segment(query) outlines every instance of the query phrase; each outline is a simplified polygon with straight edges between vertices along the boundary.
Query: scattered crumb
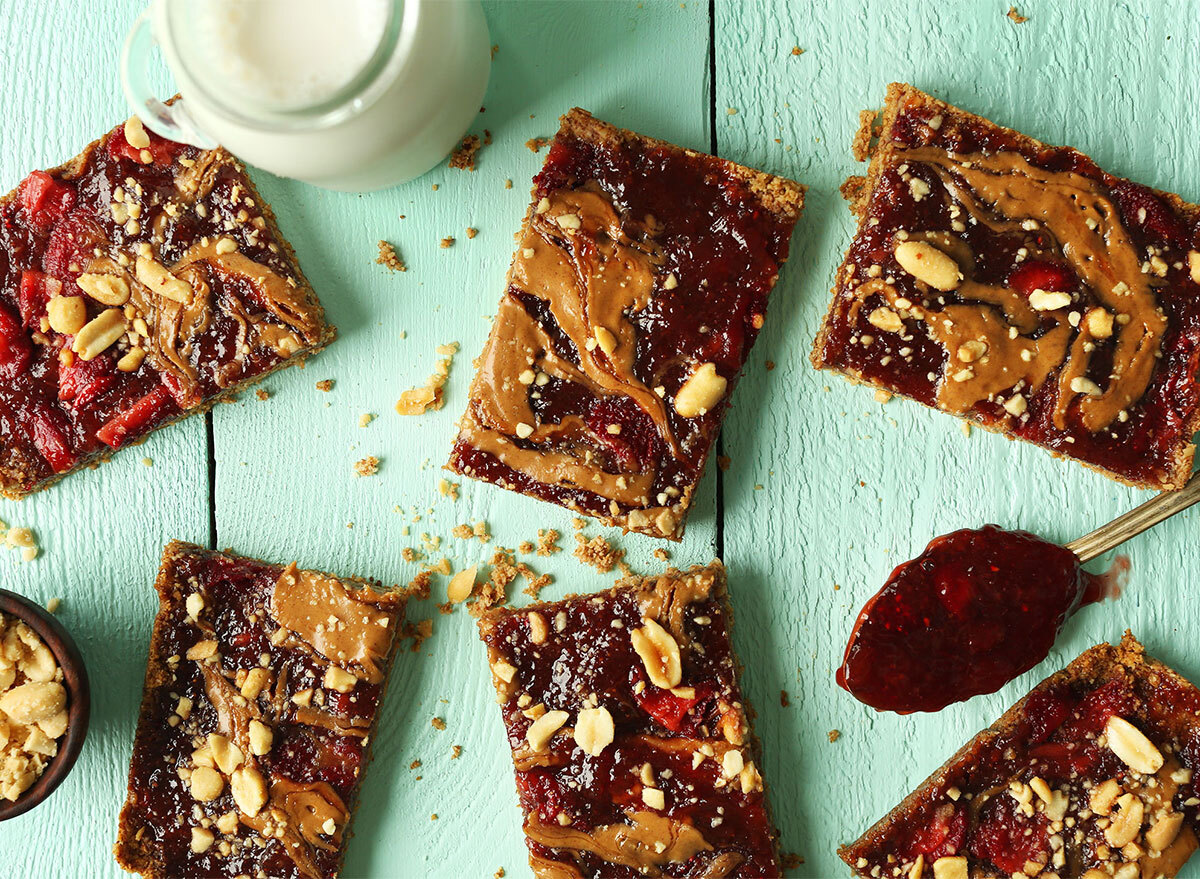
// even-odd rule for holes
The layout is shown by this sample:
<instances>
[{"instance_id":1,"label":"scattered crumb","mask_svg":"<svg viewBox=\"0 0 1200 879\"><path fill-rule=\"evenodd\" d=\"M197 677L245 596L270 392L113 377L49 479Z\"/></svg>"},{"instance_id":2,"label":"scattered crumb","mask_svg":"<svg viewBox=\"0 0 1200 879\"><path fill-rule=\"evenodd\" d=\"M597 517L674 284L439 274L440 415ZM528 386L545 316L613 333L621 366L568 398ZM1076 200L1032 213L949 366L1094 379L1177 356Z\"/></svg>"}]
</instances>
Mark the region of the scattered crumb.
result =
<instances>
[{"instance_id":1,"label":"scattered crumb","mask_svg":"<svg viewBox=\"0 0 1200 879\"><path fill-rule=\"evenodd\" d=\"M484 133L483 145L487 146L492 143L492 134L490 130L485 128ZM480 112L484 112L485 108L481 108Z\"/></svg>"},{"instance_id":2,"label":"scattered crumb","mask_svg":"<svg viewBox=\"0 0 1200 879\"><path fill-rule=\"evenodd\" d=\"M440 239L440 244L439 246L443 249L447 249L453 246L455 242L455 237L450 236Z\"/></svg>"},{"instance_id":3,"label":"scattered crumb","mask_svg":"<svg viewBox=\"0 0 1200 879\"><path fill-rule=\"evenodd\" d=\"M478 230L472 227L467 227L465 231L466 236L469 240L475 238L478 233Z\"/></svg>"},{"instance_id":4,"label":"scattered crumb","mask_svg":"<svg viewBox=\"0 0 1200 879\"><path fill-rule=\"evenodd\" d=\"M971 433L971 423L964 421L961 423L961 427L964 437L970 438Z\"/></svg>"},{"instance_id":5,"label":"scattered crumb","mask_svg":"<svg viewBox=\"0 0 1200 879\"><path fill-rule=\"evenodd\" d=\"M438 816L436 813L432 813L434 814L431 814L431 821L435 821L438 820Z\"/></svg>"},{"instance_id":6,"label":"scattered crumb","mask_svg":"<svg viewBox=\"0 0 1200 879\"><path fill-rule=\"evenodd\" d=\"M484 521L474 522L472 529L473 536L479 539L483 543L488 543L491 539L491 535L489 531L487 523Z\"/></svg>"},{"instance_id":7,"label":"scattered crumb","mask_svg":"<svg viewBox=\"0 0 1200 879\"><path fill-rule=\"evenodd\" d=\"M504 182L504 189L512 189L513 185L513 181L510 179L506 179Z\"/></svg>"},{"instance_id":8,"label":"scattered crumb","mask_svg":"<svg viewBox=\"0 0 1200 879\"><path fill-rule=\"evenodd\" d=\"M436 192L439 188L439 184L433 183L431 189Z\"/></svg>"},{"instance_id":9,"label":"scattered crumb","mask_svg":"<svg viewBox=\"0 0 1200 879\"><path fill-rule=\"evenodd\" d=\"M536 153L551 142L551 138L543 137L535 137L526 141L525 146L531 151Z\"/></svg>"},{"instance_id":10,"label":"scattered crumb","mask_svg":"<svg viewBox=\"0 0 1200 879\"><path fill-rule=\"evenodd\" d=\"M1010 6L1008 11L1006 14L1008 18L1016 24L1020 24L1028 21L1028 17L1020 14L1015 6Z\"/></svg>"},{"instance_id":11,"label":"scattered crumb","mask_svg":"<svg viewBox=\"0 0 1200 879\"><path fill-rule=\"evenodd\" d=\"M889 391L882 389L877 389L874 393L874 399L877 403L884 404L888 403L892 399L892 395Z\"/></svg>"},{"instance_id":12,"label":"scattered crumb","mask_svg":"<svg viewBox=\"0 0 1200 879\"><path fill-rule=\"evenodd\" d=\"M61 599L57 597L52 597L46 603L45 607L48 612L52 614L56 613L59 609L61 605Z\"/></svg>"},{"instance_id":13,"label":"scattered crumb","mask_svg":"<svg viewBox=\"0 0 1200 879\"><path fill-rule=\"evenodd\" d=\"M266 389L260 388L256 390L256 396L259 401L264 401L270 398L270 392Z\"/></svg>"},{"instance_id":14,"label":"scattered crumb","mask_svg":"<svg viewBox=\"0 0 1200 879\"><path fill-rule=\"evenodd\" d=\"M491 45L490 54L490 58L494 59L499 50L498 44Z\"/></svg>"},{"instance_id":15,"label":"scattered crumb","mask_svg":"<svg viewBox=\"0 0 1200 879\"><path fill-rule=\"evenodd\" d=\"M462 751L462 747L459 745L455 745L452 747L450 759L458 759L461 755Z\"/></svg>"},{"instance_id":16,"label":"scattered crumb","mask_svg":"<svg viewBox=\"0 0 1200 879\"><path fill-rule=\"evenodd\" d=\"M776 363L772 360L768 359L765 363L765 366L768 371L773 371L776 367Z\"/></svg>"},{"instance_id":17,"label":"scattered crumb","mask_svg":"<svg viewBox=\"0 0 1200 879\"><path fill-rule=\"evenodd\" d=\"M614 548L602 535L598 535L587 541L581 533L576 535L577 546L574 553L576 557L586 564L593 566L601 573L608 573L624 558L624 551Z\"/></svg>"},{"instance_id":18,"label":"scattered crumb","mask_svg":"<svg viewBox=\"0 0 1200 879\"><path fill-rule=\"evenodd\" d=\"M362 459L355 463L354 468L355 475L360 477L365 476L372 476L377 474L379 466L379 459L375 456L369 456L366 458Z\"/></svg>"},{"instance_id":19,"label":"scattered crumb","mask_svg":"<svg viewBox=\"0 0 1200 879\"><path fill-rule=\"evenodd\" d=\"M488 582L482 585L475 600L470 606L470 613L477 617L492 607L507 603L507 587L521 573L514 564L512 554L502 548L498 548L491 559L492 568Z\"/></svg>"},{"instance_id":20,"label":"scattered crumb","mask_svg":"<svg viewBox=\"0 0 1200 879\"><path fill-rule=\"evenodd\" d=\"M754 490L756 491L760 491L764 489L764 485L760 483L756 483L754 486Z\"/></svg>"},{"instance_id":21,"label":"scattered crumb","mask_svg":"<svg viewBox=\"0 0 1200 879\"><path fill-rule=\"evenodd\" d=\"M832 729L827 734L828 742L832 743L836 742L840 736L840 731L836 729Z\"/></svg>"},{"instance_id":22,"label":"scattered crumb","mask_svg":"<svg viewBox=\"0 0 1200 879\"><path fill-rule=\"evenodd\" d=\"M660 547L654 550L653 554L656 559L666 562L670 559L670 553L665 549Z\"/></svg>"},{"instance_id":23,"label":"scattered crumb","mask_svg":"<svg viewBox=\"0 0 1200 879\"><path fill-rule=\"evenodd\" d=\"M414 652L418 652L423 644L432 634L433 621L432 618L419 620L415 625L406 621L399 635L403 639L411 638L413 642L411 650Z\"/></svg>"},{"instance_id":24,"label":"scattered crumb","mask_svg":"<svg viewBox=\"0 0 1200 879\"><path fill-rule=\"evenodd\" d=\"M787 690L781 689L780 694L780 701L781 707L786 708L790 706L790 697Z\"/></svg>"},{"instance_id":25,"label":"scattered crumb","mask_svg":"<svg viewBox=\"0 0 1200 879\"><path fill-rule=\"evenodd\" d=\"M794 46L791 51L791 55L795 56L799 56L803 54L805 50L798 46Z\"/></svg>"},{"instance_id":26,"label":"scattered crumb","mask_svg":"<svg viewBox=\"0 0 1200 879\"><path fill-rule=\"evenodd\" d=\"M453 483L444 478L440 478L438 486L440 495L444 497L449 497L454 501L458 501L460 484Z\"/></svg>"},{"instance_id":27,"label":"scattered crumb","mask_svg":"<svg viewBox=\"0 0 1200 879\"><path fill-rule=\"evenodd\" d=\"M446 728L446 724L444 720L440 717L436 716L432 718L431 723L434 728L440 731L444 731Z\"/></svg>"},{"instance_id":28,"label":"scattered crumb","mask_svg":"<svg viewBox=\"0 0 1200 879\"><path fill-rule=\"evenodd\" d=\"M327 392L331 391L334 385L334 380L330 379L327 379L316 382L316 388L323 392Z\"/></svg>"},{"instance_id":29,"label":"scattered crumb","mask_svg":"<svg viewBox=\"0 0 1200 879\"><path fill-rule=\"evenodd\" d=\"M548 574L543 574L539 575L525 563L517 563L516 567L518 571L527 581L527 586L521 591L537 600L541 590L550 584L553 580L552 576Z\"/></svg>"},{"instance_id":30,"label":"scattered crumb","mask_svg":"<svg viewBox=\"0 0 1200 879\"><path fill-rule=\"evenodd\" d=\"M404 391L396 405L397 412L401 415L419 415L430 409L441 409L444 402L443 387L448 379L454 356L458 350L458 342L438 346L437 352L442 358L438 362L432 375L424 386Z\"/></svg>"},{"instance_id":31,"label":"scattered crumb","mask_svg":"<svg viewBox=\"0 0 1200 879\"><path fill-rule=\"evenodd\" d=\"M476 154L483 144L477 135L466 135L459 146L452 153L449 162L449 167L455 169L476 171Z\"/></svg>"},{"instance_id":32,"label":"scattered crumb","mask_svg":"<svg viewBox=\"0 0 1200 879\"><path fill-rule=\"evenodd\" d=\"M409 769L414 770L418 768L422 765L420 759L414 759L410 765Z\"/></svg>"},{"instance_id":33,"label":"scattered crumb","mask_svg":"<svg viewBox=\"0 0 1200 879\"><path fill-rule=\"evenodd\" d=\"M20 549L21 561L28 562L37 558L39 550L35 536L32 530L27 527L15 526L10 528L4 522L0 520L0 545L5 545L14 549Z\"/></svg>"},{"instance_id":34,"label":"scattered crumb","mask_svg":"<svg viewBox=\"0 0 1200 879\"><path fill-rule=\"evenodd\" d=\"M739 112L737 108L729 107L727 110L727 115L735 115Z\"/></svg>"},{"instance_id":35,"label":"scattered crumb","mask_svg":"<svg viewBox=\"0 0 1200 879\"><path fill-rule=\"evenodd\" d=\"M144 457L140 460L142 464L147 467L152 467L154 462L152 458L148 457Z\"/></svg>"},{"instance_id":36,"label":"scattered crumb","mask_svg":"<svg viewBox=\"0 0 1200 879\"><path fill-rule=\"evenodd\" d=\"M731 465L731 458L726 455L718 455L717 460L718 466L722 472L728 471Z\"/></svg>"},{"instance_id":37,"label":"scattered crumb","mask_svg":"<svg viewBox=\"0 0 1200 879\"><path fill-rule=\"evenodd\" d=\"M584 519L580 517L574 517L572 520L572 525L576 531L582 530L585 526L586 523Z\"/></svg>"},{"instance_id":38,"label":"scattered crumb","mask_svg":"<svg viewBox=\"0 0 1200 879\"><path fill-rule=\"evenodd\" d=\"M378 241L378 255L375 262L388 268L389 270L403 272L407 271L407 266L399 256L392 244L385 240Z\"/></svg>"},{"instance_id":39,"label":"scattered crumb","mask_svg":"<svg viewBox=\"0 0 1200 879\"><path fill-rule=\"evenodd\" d=\"M504 879L505 875L506 875L504 867L500 867L494 874L494 879Z\"/></svg>"},{"instance_id":40,"label":"scattered crumb","mask_svg":"<svg viewBox=\"0 0 1200 879\"><path fill-rule=\"evenodd\" d=\"M364 413L359 416L358 425L361 428L366 427L375 419L376 415L373 413Z\"/></svg>"},{"instance_id":41,"label":"scattered crumb","mask_svg":"<svg viewBox=\"0 0 1200 879\"><path fill-rule=\"evenodd\" d=\"M430 584L432 577L431 571L425 570L416 575L410 582L408 588L411 596L419 600L423 600L428 598L430 594Z\"/></svg>"},{"instance_id":42,"label":"scattered crumb","mask_svg":"<svg viewBox=\"0 0 1200 879\"><path fill-rule=\"evenodd\" d=\"M805 863L804 857L792 852L786 852L781 854L781 866L786 870L794 870Z\"/></svg>"},{"instance_id":43,"label":"scattered crumb","mask_svg":"<svg viewBox=\"0 0 1200 879\"><path fill-rule=\"evenodd\" d=\"M518 551L523 554L532 554L535 550L535 544L531 541L527 540L518 545Z\"/></svg>"}]
</instances>

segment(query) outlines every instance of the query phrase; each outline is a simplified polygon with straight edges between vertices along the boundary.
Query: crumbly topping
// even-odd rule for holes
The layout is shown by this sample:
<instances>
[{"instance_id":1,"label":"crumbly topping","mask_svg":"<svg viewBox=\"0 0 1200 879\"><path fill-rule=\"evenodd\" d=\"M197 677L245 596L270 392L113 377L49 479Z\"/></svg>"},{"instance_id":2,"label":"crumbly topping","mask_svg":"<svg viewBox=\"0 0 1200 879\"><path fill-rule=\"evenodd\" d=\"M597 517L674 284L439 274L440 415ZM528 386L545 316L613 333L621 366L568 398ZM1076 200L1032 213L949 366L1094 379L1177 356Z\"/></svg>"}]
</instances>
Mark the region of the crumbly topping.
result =
<instances>
[{"instance_id":1,"label":"crumbly topping","mask_svg":"<svg viewBox=\"0 0 1200 879\"><path fill-rule=\"evenodd\" d=\"M20 551L20 557L22 561L27 562L34 560L38 555L39 549L35 535L31 528L20 526L10 527L0 519L0 545Z\"/></svg>"},{"instance_id":2,"label":"crumbly topping","mask_svg":"<svg viewBox=\"0 0 1200 879\"><path fill-rule=\"evenodd\" d=\"M454 356L459 348L458 342L438 346L437 353L442 356L435 366L435 371L429 378L426 385L404 391L396 405L397 412L401 415L420 415L430 409L438 410L444 405L443 389L448 379Z\"/></svg>"},{"instance_id":3,"label":"crumbly topping","mask_svg":"<svg viewBox=\"0 0 1200 879\"><path fill-rule=\"evenodd\" d=\"M262 388L258 388L255 393L258 400L261 401L266 401L270 396L269 390Z\"/></svg>"},{"instance_id":4,"label":"crumbly topping","mask_svg":"<svg viewBox=\"0 0 1200 879\"><path fill-rule=\"evenodd\" d=\"M376 263L384 266L393 271L403 272L407 271L407 267L404 261L400 257L392 244L385 240L378 241L378 255L376 259Z\"/></svg>"},{"instance_id":5,"label":"crumbly topping","mask_svg":"<svg viewBox=\"0 0 1200 879\"><path fill-rule=\"evenodd\" d=\"M544 137L535 137L525 141L525 146L531 151L535 153L539 152L544 147L551 143L552 138Z\"/></svg>"},{"instance_id":6,"label":"crumbly topping","mask_svg":"<svg viewBox=\"0 0 1200 879\"><path fill-rule=\"evenodd\" d=\"M316 382L316 388L323 392L330 392L334 386L334 380L330 379L327 379Z\"/></svg>"},{"instance_id":7,"label":"crumbly topping","mask_svg":"<svg viewBox=\"0 0 1200 879\"><path fill-rule=\"evenodd\" d=\"M440 240L439 245L442 249L447 249L453 246L455 242L455 238L451 236L447 236Z\"/></svg>"},{"instance_id":8,"label":"crumbly topping","mask_svg":"<svg viewBox=\"0 0 1200 879\"><path fill-rule=\"evenodd\" d=\"M438 484L439 494L444 497L448 497L454 501L458 501L460 485L459 483L453 483L444 478L440 478Z\"/></svg>"},{"instance_id":9,"label":"crumbly topping","mask_svg":"<svg viewBox=\"0 0 1200 879\"><path fill-rule=\"evenodd\" d=\"M575 534L577 545L574 553L577 558L602 573L610 573L624 557L624 550L613 547L606 538L598 534L589 541L581 534Z\"/></svg>"},{"instance_id":10,"label":"crumbly topping","mask_svg":"<svg viewBox=\"0 0 1200 879\"><path fill-rule=\"evenodd\" d=\"M65 732L68 724L67 693L62 683L63 675L51 652L39 636L23 621L0 613L0 798L14 802L40 777L58 751L58 741Z\"/></svg>"},{"instance_id":11,"label":"crumbly topping","mask_svg":"<svg viewBox=\"0 0 1200 879\"><path fill-rule=\"evenodd\" d=\"M827 734L828 741L832 743L836 742L840 736L840 731L836 729L831 729Z\"/></svg>"},{"instance_id":12,"label":"crumbly topping","mask_svg":"<svg viewBox=\"0 0 1200 879\"><path fill-rule=\"evenodd\" d=\"M439 731L444 731L446 728L446 724L443 718L436 716L431 719L431 726Z\"/></svg>"},{"instance_id":13,"label":"crumbly topping","mask_svg":"<svg viewBox=\"0 0 1200 879\"><path fill-rule=\"evenodd\" d=\"M1028 17L1020 14L1015 6L1010 6L1006 15L1008 18L1016 24L1021 24L1028 21Z\"/></svg>"},{"instance_id":14,"label":"crumbly topping","mask_svg":"<svg viewBox=\"0 0 1200 879\"><path fill-rule=\"evenodd\" d=\"M477 229L473 227L466 227L465 233L468 239L474 239L478 233Z\"/></svg>"}]
</instances>

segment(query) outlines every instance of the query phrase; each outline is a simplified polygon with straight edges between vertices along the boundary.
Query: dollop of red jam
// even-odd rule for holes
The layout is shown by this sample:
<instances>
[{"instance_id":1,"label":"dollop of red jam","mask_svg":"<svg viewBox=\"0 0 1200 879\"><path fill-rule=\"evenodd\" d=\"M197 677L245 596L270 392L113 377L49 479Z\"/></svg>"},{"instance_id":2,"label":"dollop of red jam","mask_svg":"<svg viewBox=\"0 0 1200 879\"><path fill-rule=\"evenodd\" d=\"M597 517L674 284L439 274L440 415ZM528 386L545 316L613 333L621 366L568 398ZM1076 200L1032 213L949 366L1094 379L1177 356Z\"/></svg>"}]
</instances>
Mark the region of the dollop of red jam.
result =
<instances>
[{"instance_id":1,"label":"dollop of red jam","mask_svg":"<svg viewBox=\"0 0 1200 879\"><path fill-rule=\"evenodd\" d=\"M877 709L901 712L936 711L951 703L996 690L1046 657L1066 620L1083 605L1101 600L1113 591L1107 578L1083 572L1079 558L1070 550L1023 531L1008 531L992 525L961 530L934 539L920 556L897 567L882 588L859 612L836 682L861 701Z\"/></svg>"}]
</instances>

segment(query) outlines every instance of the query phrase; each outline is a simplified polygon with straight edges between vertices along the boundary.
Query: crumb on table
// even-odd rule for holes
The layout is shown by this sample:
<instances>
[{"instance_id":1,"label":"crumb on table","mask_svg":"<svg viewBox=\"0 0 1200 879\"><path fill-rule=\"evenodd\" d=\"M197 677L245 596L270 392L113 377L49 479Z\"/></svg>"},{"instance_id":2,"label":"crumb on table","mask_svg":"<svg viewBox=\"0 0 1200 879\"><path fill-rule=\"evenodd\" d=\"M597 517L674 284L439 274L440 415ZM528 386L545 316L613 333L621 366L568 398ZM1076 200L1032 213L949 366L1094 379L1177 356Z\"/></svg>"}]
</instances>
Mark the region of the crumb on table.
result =
<instances>
[{"instance_id":1,"label":"crumb on table","mask_svg":"<svg viewBox=\"0 0 1200 879\"><path fill-rule=\"evenodd\" d=\"M656 559L665 562L670 560L670 553L664 548L660 547L654 550L653 554Z\"/></svg>"},{"instance_id":2,"label":"crumb on table","mask_svg":"<svg viewBox=\"0 0 1200 879\"><path fill-rule=\"evenodd\" d=\"M436 729L443 732L446 728L446 724L443 718L436 716L431 719L431 725Z\"/></svg>"},{"instance_id":3,"label":"crumb on table","mask_svg":"<svg viewBox=\"0 0 1200 879\"><path fill-rule=\"evenodd\" d=\"M533 152L537 153L544 147L550 143L552 139L547 137L534 137L525 142L526 147Z\"/></svg>"},{"instance_id":4,"label":"crumb on table","mask_svg":"<svg viewBox=\"0 0 1200 879\"><path fill-rule=\"evenodd\" d=\"M330 392L334 386L334 380L330 379L326 379L317 382L315 386L319 391L326 392Z\"/></svg>"},{"instance_id":5,"label":"crumb on table","mask_svg":"<svg viewBox=\"0 0 1200 879\"><path fill-rule=\"evenodd\" d=\"M449 162L449 167L455 169L476 171L476 155L483 144L477 135L466 135L459 146L452 153Z\"/></svg>"},{"instance_id":6,"label":"crumb on table","mask_svg":"<svg viewBox=\"0 0 1200 879\"><path fill-rule=\"evenodd\" d=\"M801 48L798 45L793 47L791 51L791 55L795 56L799 56L803 54L805 50Z\"/></svg>"},{"instance_id":7,"label":"crumb on table","mask_svg":"<svg viewBox=\"0 0 1200 879\"><path fill-rule=\"evenodd\" d=\"M447 249L453 246L455 242L455 238L451 236L446 237L441 239L439 246L443 249Z\"/></svg>"},{"instance_id":8,"label":"crumb on table","mask_svg":"<svg viewBox=\"0 0 1200 879\"><path fill-rule=\"evenodd\" d=\"M840 731L836 729L832 729L827 734L828 742L832 743L836 742L840 736Z\"/></svg>"},{"instance_id":9,"label":"crumb on table","mask_svg":"<svg viewBox=\"0 0 1200 879\"><path fill-rule=\"evenodd\" d=\"M356 462L354 466L355 475L360 477L365 476L371 476L377 474L379 466L379 459L375 456L369 456Z\"/></svg>"},{"instance_id":10,"label":"crumb on table","mask_svg":"<svg viewBox=\"0 0 1200 879\"><path fill-rule=\"evenodd\" d=\"M256 390L256 396L258 400L263 401L269 399L270 395L270 391L264 388L260 388Z\"/></svg>"},{"instance_id":11,"label":"crumb on table","mask_svg":"<svg viewBox=\"0 0 1200 879\"><path fill-rule=\"evenodd\" d=\"M786 708L790 706L790 697L788 691L785 689L781 689L780 694L780 701L781 707Z\"/></svg>"},{"instance_id":12,"label":"crumb on table","mask_svg":"<svg viewBox=\"0 0 1200 879\"><path fill-rule=\"evenodd\" d=\"M393 271L403 272L407 271L407 266L399 256L393 245L385 240L378 241L378 255L376 259L376 263L384 266Z\"/></svg>"},{"instance_id":13,"label":"crumb on table","mask_svg":"<svg viewBox=\"0 0 1200 879\"><path fill-rule=\"evenodd\" d=\"M359 416L358 425L360 427L367 427L376 417L374 413L364 413Z\"/></svg>"},{"instance_id":14,"label":"crumb on table","mask_svg":"<svg viewBox=\"0 0 1200 879\"><path fill-rule=\"evenodd\" d=\"M614 548L603 535L597 535L588 542L582 534L576 534L577 546L574 553L578 559L604 573L610 572L624 558L624 551Z\"/></svg>"},{"instance_id":15,"label":"crumb on table","mask_svg":"<svg viewBox=\"0 0 1200 879\"><path fill-rule=\"evenodd\" d=\"M458 342L439 345L436 351L441 357L435 367L435 371L423 386L404 391L396 405L397 412L401 415L419 415L430 409L441 409L444 402L443 389L448 379L454 356L459 348Z\"/></svg>"},{"instance_id":16,"label":"crumb on table","mask_svg":"<svg viewBox=\"0 0 1200 879\"><path fill-rule=\"evenodd\" d=\"M1006 15L1008 18L1016 24L1020 24L1028 21L1028 17L1020 14L1015 6L1010 6Z\"/></svg>"},{"instance_id":17,"label":"crumb on table","mask_svg":"<svg viewBox=\"0 0 1200 879\"><path fill-rule=\"evenodd\" d=\"M460 484L451 482L443 477L439 479L438 489L441 496L450 498L454 501L458 501Z\"/></svg>"},{"instance_id":18,"label":"crumb on table","mask_svg":"<svg viewBox=\"0 0 1200 879\"><path fill-rule=\"evenodd\" d=\"M465 231L466 237L469 239L473 239L478 233L478 229L471 227L467 227Z\"/></svg>"}]
</instances>

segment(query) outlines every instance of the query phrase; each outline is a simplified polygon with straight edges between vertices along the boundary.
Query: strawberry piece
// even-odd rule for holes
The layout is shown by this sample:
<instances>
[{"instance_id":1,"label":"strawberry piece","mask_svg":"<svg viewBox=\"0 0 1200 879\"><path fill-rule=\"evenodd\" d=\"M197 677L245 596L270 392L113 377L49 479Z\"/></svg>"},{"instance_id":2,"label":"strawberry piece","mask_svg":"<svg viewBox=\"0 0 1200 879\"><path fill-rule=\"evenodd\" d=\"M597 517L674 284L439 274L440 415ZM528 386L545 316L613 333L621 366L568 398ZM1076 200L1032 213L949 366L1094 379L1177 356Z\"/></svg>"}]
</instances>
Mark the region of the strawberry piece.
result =
<instances>
[{"instance_id":1,"label":"strawberry piece","mask_svg":"<svg viewBox=\"0 0 1200 879\"><path fill-rule=\"evenodd\" d=\"M37 450L50 465L55 473L61 473L73 466L77 459L71 448L68 438L69 427L63 414L43 405L39 405L30 412L30 437Z\"/></svg>"},{"instance_id":2,"label":"strawberry piece","mask_svg":"<svg viewBox=\"0 0 1200 879\"><path fill-rule=\"evenodd\" d=\"M36 270L23 270L18 293L18 306L24 327L28 329L39 327L41 318L46 315L46 305L50 298L60 294L62 290L62 283L56 279Z\"/></svg>"},{"instance_id":3,"label":"strawberry piece","mask_svg":"<svg viewBox=\"0 0 1200 879\"><path fill-rule=\"evenodd\" d=\"M73 282L91 259L94 249L105 241L103 232L86 211L81 209L65 215L55 226L50 234L43 257L43 269L47 274L59 279Z\"/></svg>"},{"instance_id":4,"label":"strawberry piece","mask_svg":"<svg viewBox=\"0 0 1200 879\"><path fill-rule=\"evenodd\" d=\"M648 683L641 693L635 693L635 698L640 708L652 717L663 727L673 732L679 732L686 714L700 701L699 690L694 698L682 698L671 692Z\"/></svg>"},{"instance_id":5,"label":"strawberry piece","mask_svg":"<svg viewBox=\"0 0 1200 879\"><path fill-rule=\"evenodd\" d=\"M27 221L35 230L45 234L75 203L75 192L72 186L57 180L45 171L33 171L20 185L18 191L19 200L26 213Z\"/></svg>"},{"instance_id":6,"label":"strawberry piece","mask_svg":"<svg viewBox=\"0 0 1200 879\"><path fill-rule=\"evenodd\" d=\"M1037 813L1031 817L1019 812L1020 805L1014 797L1006 795L991 797L982 808L978 824L972 833L968 846L969 851L977 857L991 862L1007 874L1021 874L1027 861L1045 865L1049 860L1048 820L1044 814Z\"/></svg>"},{"instance_id":7,"label":"strawberry piece","mask_svg":"<svg viewBox=\"0 0 1200 879\"><path fill-rule=\"evenodd\" d=\"M631 398L622 396L598 397L584 416L585 423L594 435L598 445L610 452L625 470L650 469L657 463L662 451L661 441L653 421ZM621 428L618 434L611 433L609 429L613 424Z\"/></svg>"},{"instance_id":8,"label":"strawberry piece","mask_svg":"<svg viewBox=\"0 0 1200 879\"><path fill-rule=\"evenodd\" d=\"M914 834L908 848L907 857L914 857L919 854L923 854L928 862L936 861L940 857L956 855L961 849L965 841L968 821L965 811L949 804L944 804L935 811L929 824Z\"/></svg>"},{"instance_id":9,"label":"strawberry piece","mask_svg":"<svg viewBox=\"0 0 1200 879\"><path fill-rule=\"evenodd\" d=\"M1079 282L1072 270L1058 263L1044 261L1032 260L1021 263L1008 276L1008 286L1025 296L1029 296L1035 290L1040 289L1046 291L1069 292L1077 288Z\"/></svg>"},{"instance_id":10,"label":"strawberry piece","mask_svg":"<svg viewBox=\"0 0 1200 879\"><path fill-rule=\"evenodd\" d=\"M30 340L26 337L18 320L8 309L0 304L0 380L11 381L26 370L32 355Z\"/></svg>"},{"instance_id":11,"label":"strawberry piece","mask_svg":"<svg viewBox=\"0 0 1200 879\"><path fill-rule=\"evenodd\" d=\"M108 355L101 355L89 361L76 358L70 367L59 367L59 400L72 402L76 410L84 410L98 397L117 382L112 360Z\"/></svg>"},{"instance_id":12,"label":"strawberry piece","mask_svg":"<svg viewBox=\"0 0 1200 879\"><path fill-rule=\"evenodd\" d=\"M1159 242L1165 242L1173 246L1183 248L1188 246L1188 236L1184 225L1176 214L1149 188L1123 179L1112 186L1112 193L1126 225L1143 227Z\"/></svg>"},{"instance_id":13,"label":"strawberry piece","mask_svg":"<svg viewBox=\"0 0 1200 879\"><path fill-rule=\"evenodd\" d=\"M114 449L120 448L129 439L144 432L155 422L159 420L175 407L173 399L167 389L160 384L130 407L112 418L96 431L96 437Z\"/></svg>"},{"instance_id":14,"label":"strawberry piece","mask_svg":"<svg viewBox=\"0 0 1200 879\"><path fill-rule=\"evenodd\" d=\"M184 145L168 140L146 129L147 134L150 140L149 146L145 148L149 152L152 164L161 165L169 165L173 162L175 155L183 149ZM117 158L127 159L140 164L144 164L142 160L142 150L134 147L126 139L123 128L118 128L113 134L109 141L108 147L110 154Z\"/></svg>"}]
</instances>

